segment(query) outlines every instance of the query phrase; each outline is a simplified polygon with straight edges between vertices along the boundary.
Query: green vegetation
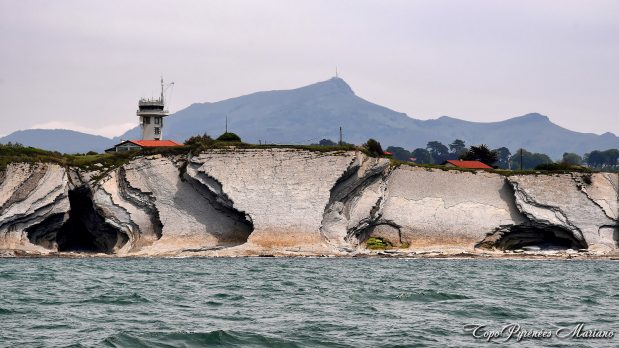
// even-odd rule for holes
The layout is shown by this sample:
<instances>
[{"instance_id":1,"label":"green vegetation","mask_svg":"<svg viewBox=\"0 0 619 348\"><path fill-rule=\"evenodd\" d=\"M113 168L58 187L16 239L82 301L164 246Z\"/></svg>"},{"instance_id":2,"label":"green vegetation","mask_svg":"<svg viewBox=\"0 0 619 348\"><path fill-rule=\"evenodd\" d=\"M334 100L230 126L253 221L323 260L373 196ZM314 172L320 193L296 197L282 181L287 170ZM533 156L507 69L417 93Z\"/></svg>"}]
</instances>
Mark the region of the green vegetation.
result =
<instances>
[{"instance_id":1,"label":"green vegetation","mask_svg":"<svg viewBox=\"0 0 619 348\"><path fill-rule=\"evenodd\" d=\"M536 153L532 153L524 149L520 149L510 158L510 168L524 170L537 168L535 167L546 164L551 164L554 162L546 154Z\"/></svg>"},{"instance_id":2,"label":"green vegetation","mask_svg":"<svg viewBox=\"0 0 619 348\"><path fill-rule=\"evenodd\" d=\"M429 141L426 148L430 154L433 164L441 164L447 160L452 159L456 159L455 157L451 158L449 150L445 145L438 141Z\"/></svg>"},{"instance_id":3,"label":"green vegetation","mask_svg":"<svg viewBox=\"0 0 619 348\"><path fill-rule=\"evenodd\" d=\"M9 163L19 162L24 163L53 163L67 167L75 167L87 170L99 168L112 168L117 167L127 162L132 158L138 155L165 154L177 154L181 153L186 154L190 149L185 146L165 148L152 148L139 151L106 153L102 154L91 152L84 154L64 154L54 151L48 151L31 147L27 147L20 144L9 143L7 144L0 144L0 170L4 170Z\"/></svg>"},{"instance_id":4,"label":"green vegetation","mask_svg":"<svg viewBox=\"0 0 619 348\"><path fill-rule=\"evenodd\" d=\"M568 164L570 163L561 162L559 163L546 163L535 166L535 170L554 171L577 172L589 172L592 170L583 166Z\"/></svg>"},{"instance_id":5,"label":"green vegetation","mask_svg":"<svg viewBox=\"0 0 619 348\"><path fill-rule=\"evenodd\" d=\"M498 161L497 151L489 149L485 144L482 144L478 146L471 146L469 150L465 149L461 151L460 159L463 160L475 161L479 161L483 163L491 166Z\"/></svg>"},{"instance_id":6,"label":"green vegetation","mask_svg":"<svg viewBox=\"0 0 619 348\"><path fill-rule=\"evenodd\" d=\"M582 157L577 154L573 153L564 153L562 157L562 163L568 164L571 165L581 165L583 161Z\"/></svg>"},{"instance_id":7,"label":"green vegetation","mask_svg":"<svg viewBox=\"0 0 619 348\"><path fill-rule=\"evenodd\" d=\"M408 151L401 147L395 147L391 146L386 149L386 151L392 153L393 157L391 158L401 161L410 161L412 154Z\"/></svg>"},{"instance_id":8,"label":"green vegetation","mask_svg":"<svg viewBox=\"0 0 619 348\"><path fill-rule=\"evenodd\" d=\"M241 138L236 134L231 132L225 132L217 138L217 141L228 142L241 142Z\"/></svg>"},{"instance_id":9,"label":"green vegetation","mask_svg":"<svg viewBox=\"0 0 619 348\"><path fill-rule=\"evenodd\" d=\"M367 240L366 245L368 249L377 250L383 250L388 248L392 246L389 242L385 241L381 238L375 237L371 237Z\"/></svg>"},{"instance_id":10,"label":"green vegetation","mask_svg":"<svg viewBox=\"0 0 619 348\"><path fill-rule=\"evenodd\" d=\"M214 140L206 134L190 137L185 143L184 149L186 153L190 152L195 155L203 151L207 151L211 149L227 149L231 148L246 149L270 149L274 148L291 149L304 150L316 152L331 152L342 153L348 151L364 151L364 149L350 144L337 145L320 145L316 144L310 145L288 145L266 144L250 144L239 141L226 141Z\"/></svg>"},{"instance_id":11,"label":"green vegetation","mask_svg":"<svg viewBox=\"0 0 619 348\"><path fill-rule=\"evenodd\" d=\"M374 139L370 138L363 146L367 151L368 154L373 157L379 157L383 156L384 152L380 143Z\"/></svg>"},{"instance_id":12,"label":"green vegetation","mask_svg":"<svg viewBox=\"0 0 619 348\"><path fill-rule=\"evenodd\" d=\"M602 169L606 171L619 172L619 149L609 149L604 151L595 150L591 152L584 155L583 161L591 167L598 169Z\"/></svg>"},{"instance_id":13,"label":"green vegetation","mask_svg":"<svg viewBox=\"0 0 619 348\"><path fill-rule=\"evenodd\" d=\"M318 144L310 144L313 146L355 146L352 144L344 142L338 143L337 143L329 139L321 139Z\"/></svg>"}]
</instances>

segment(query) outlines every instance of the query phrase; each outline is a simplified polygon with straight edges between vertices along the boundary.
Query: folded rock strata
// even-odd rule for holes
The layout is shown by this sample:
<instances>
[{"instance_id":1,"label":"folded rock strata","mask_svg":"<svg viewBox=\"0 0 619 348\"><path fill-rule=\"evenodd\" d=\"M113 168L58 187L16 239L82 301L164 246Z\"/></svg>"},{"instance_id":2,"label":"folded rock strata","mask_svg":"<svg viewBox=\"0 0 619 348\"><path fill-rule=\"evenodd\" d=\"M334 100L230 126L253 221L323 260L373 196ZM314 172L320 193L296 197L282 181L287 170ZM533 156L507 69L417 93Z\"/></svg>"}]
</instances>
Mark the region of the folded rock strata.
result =
<instances>
[{"instance_id":1,"label":"folded rock strata","mask_svg":"<svg viewBox=\"0 0 619 348\"><path fill-rule=\"evenodd\" d=\"M368 238L377 237L393 246L413 250L434 249L514 249L526 247L587 249L605 252L616 251L618 246L618 176L610 173L506 176L482 171L468 172L393 165L386 159L371 158L359 152L318 152L283 149L230 149L210 150L195 156L153 156L139 157L118 168L90 172L72 168L66 169L54 164L10 164L0 177L0 249L46 253L59 251L98 252L119 255L175 255L199 252L216 252L222 255L246 255L303 249L310 254L341 253L363 249Z\"/></svg>"}]
</instances>

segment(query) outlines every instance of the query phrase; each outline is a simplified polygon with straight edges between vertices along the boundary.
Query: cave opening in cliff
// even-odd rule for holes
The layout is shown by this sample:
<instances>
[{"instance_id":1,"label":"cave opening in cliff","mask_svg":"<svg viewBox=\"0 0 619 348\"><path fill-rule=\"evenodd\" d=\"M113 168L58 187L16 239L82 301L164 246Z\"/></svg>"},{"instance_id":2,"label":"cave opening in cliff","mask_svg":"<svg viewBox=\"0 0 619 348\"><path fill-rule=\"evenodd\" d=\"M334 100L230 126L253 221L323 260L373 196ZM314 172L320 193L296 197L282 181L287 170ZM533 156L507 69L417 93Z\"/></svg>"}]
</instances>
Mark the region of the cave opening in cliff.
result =
<instances>
[{"instance_id":1,"label":"cave opening in cliff","mask_svg":"<svg viewBox=\"0 0 619 348\"><path fill-rule=\"evenodd\" d=\"M498 231L490 235L477 245L477 247L488 248L495 248L503 250L515 250L525 248L531 248L534 250L546 250L587 249L588 246L586 242L575 238L573 232L565 228L558 226L552 226L529 223L514 225L499 229Z\"/></svg>"},{"instance_id":2,"label":"cave opening in cliff","mask_svg":"<svg viewBox=\"0 0 619 348\"><path fill-rule=\"evenodd\" d=\"M56 242L58 247L58 251L64 252L68 251L92 253L111 253L125 244L128 240L127 235L107 222L95 208L92 198L91 191L87 188L81 187L69 191L70 210L68 219L57 232L56 237Z\"/></svg>"}]
</instances>

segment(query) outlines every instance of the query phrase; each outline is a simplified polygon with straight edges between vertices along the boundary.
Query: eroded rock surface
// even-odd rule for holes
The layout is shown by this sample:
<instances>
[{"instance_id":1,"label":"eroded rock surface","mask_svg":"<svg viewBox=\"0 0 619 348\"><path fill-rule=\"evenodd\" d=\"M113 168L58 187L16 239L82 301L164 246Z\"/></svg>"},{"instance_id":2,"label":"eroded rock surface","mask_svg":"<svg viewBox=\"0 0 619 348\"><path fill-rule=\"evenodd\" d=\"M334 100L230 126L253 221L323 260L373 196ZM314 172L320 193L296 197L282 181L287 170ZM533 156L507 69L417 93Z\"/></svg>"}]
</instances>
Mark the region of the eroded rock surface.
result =
<instances>
[{"instance_id":1,"label":"eroded rock surface","mask_svg":"<svg viewBox=\"0 0 619 348\"><path fill-rule=\"evenodd\" d=\"M4 179L0 185L0 249L19 249L37 251L44 253L56 248L55 237L45 236L58 230L68 218L69 206L68 192L69 186L66 170L55 164L33 164L15 163L8 166L4 175ZM31 243L30 239L41 240L40 244Z\"/></svg>"},{"instance_id":2,"label":"eroded rock surface","mask_svg":"<svg viewBox=\"0 0 619 348\"><path fill-rule=\"evenodd\" d=\"M45 253L60 251L107 253L117 255L248 255L271 253L342 254L364 251L367 238L376 237L393 246L413 251L458 249L472 252L477 247L502 250L525 248L589 249L604 252L617 251L618 228L617 175L605 173L583 174L503 176L482 171L467 172L392 165L388 160L368 157L360 152L315 152L293 149L222 149L209 151L196 156L151 156L135 158L121 167L90 172L73 168L68 171L54 164L11 164L0 177L0 249Z\"/></svg>"},{"instance_id":3,"label":"eroded rock surface","mask_svg":"<svg viewBox=\"0 0 619 348\"><path fill-rule=\"evenodd\" d=\"M510 176L508 180L515 190L515 199L518 209L531 221L540 225L551 226L557 226L570 232L574 238L583 246L595 249L599 248L611 250L617 248L618 231L617 227L618 221L608 215L603 207L612 210L610 201L616 198L616 192L608 186L605 190L601 185L596 185L591 189L594 200L582 190L583 185L588 186L586 182L582 184L580 174L561 174L559 175L524 175ZM596 176L596 182L600 179ZM599 202L605 202L601 206Z\"/></svg>"},{"instance_id":4,"label":"eroded rock surface","mask_svg":"<svg viewBox=\"0 0 619 348\"><path fill-rule=\"evenodd\" d=\"M330 190L349 167L356 156L353 152L333 154L290 149L273 149L271 150L221 150L204 153L191 159L187 169L187 174L216 194L220 202L246 214L253 224L253 231L249 237L249 242L257 245L269 247L281 247L305 245L322 245L325 241L319 230L325 207L329 201Z\"/></svg>"}]
</instances>

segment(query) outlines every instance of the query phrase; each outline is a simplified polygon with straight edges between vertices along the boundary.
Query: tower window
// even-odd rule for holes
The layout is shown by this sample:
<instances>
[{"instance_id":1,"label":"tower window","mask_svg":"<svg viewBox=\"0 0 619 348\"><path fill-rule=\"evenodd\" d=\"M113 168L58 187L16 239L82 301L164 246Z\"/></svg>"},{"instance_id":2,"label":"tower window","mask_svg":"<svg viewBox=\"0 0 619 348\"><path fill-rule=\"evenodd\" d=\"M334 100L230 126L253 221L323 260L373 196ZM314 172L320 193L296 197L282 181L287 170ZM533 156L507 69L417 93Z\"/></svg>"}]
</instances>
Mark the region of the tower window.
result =
<instances>
[{"instance_id":1,"label":"tower window","mask_svg":"<svg viewBox=\"0 0 619 348\"><path fill-rule=\"evenodd\" d=\"M155 127L154 129L154 133L157 135L161 134L160 133L160 129L159 127Z\"/></svg>"},{"instance_id":2,"label":"tower window","mask_svg":"<svg viewBox=\"0 0 619 348\"><path fill-rule=\"evenodd\" d=\"M156 124L160 124L160 122L161 118L159 117L155 117L154 119L154 123Z\"/></svg>"},{"instance_id":3,"label":"tower window","mask_svg":"<svg viewBox=\"0 0 619 348\"><path fill-rule=\"evenodd\" d=\"M146 124L150 124L150 117L143 117L143 123Z\"/></svg>"}]
</instances>

